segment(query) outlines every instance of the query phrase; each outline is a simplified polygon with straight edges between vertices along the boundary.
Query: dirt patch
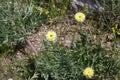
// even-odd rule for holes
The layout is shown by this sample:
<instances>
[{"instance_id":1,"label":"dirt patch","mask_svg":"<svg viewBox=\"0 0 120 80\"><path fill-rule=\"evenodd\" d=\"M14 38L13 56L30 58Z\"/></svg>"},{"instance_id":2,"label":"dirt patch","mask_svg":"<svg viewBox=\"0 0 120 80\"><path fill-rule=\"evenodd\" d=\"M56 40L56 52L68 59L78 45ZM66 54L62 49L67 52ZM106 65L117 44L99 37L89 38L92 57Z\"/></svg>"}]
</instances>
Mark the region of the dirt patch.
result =
<instances>
[{"instance_id":1,"label":"dirt patch","mask_svg":"<svg viewBox=\"0 0 120 80\"><path fill-rule=\"evenodd\" d=\"M71 47L72 45L73 38L74 39L81 40L81 36L77 33L77 30L79 30L81 26L78 24L73 23L73 20L72 22L68 19L65 18L63 19L60 21L60 19L57 23L50 25L42 25L42 26L38 32L32 36L27 39L31 42L31 44L34 48L36 51L40 51L45 49L45 47L43 41L45 38L46 32L49 32L47 31L52 30L56 32L57 34L57 38L58 36L57 41L59 41L60 44L66 47ZM31 53L31 49L32 51L33 52L34 52L30 46L27 46L27 52L30 53Z\"/></svg>"}]
</instances>

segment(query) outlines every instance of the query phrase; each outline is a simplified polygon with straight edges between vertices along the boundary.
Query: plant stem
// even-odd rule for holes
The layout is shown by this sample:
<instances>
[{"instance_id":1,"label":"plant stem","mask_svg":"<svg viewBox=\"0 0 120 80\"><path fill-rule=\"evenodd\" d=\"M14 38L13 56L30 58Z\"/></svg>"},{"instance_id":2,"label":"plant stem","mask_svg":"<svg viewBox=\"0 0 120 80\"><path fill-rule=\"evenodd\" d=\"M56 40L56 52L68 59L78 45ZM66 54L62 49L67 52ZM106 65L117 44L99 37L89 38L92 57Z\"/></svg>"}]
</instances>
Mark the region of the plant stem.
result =
<instances>
[{"instance_id":1,"label":"plant stem","mask_svg":"<svg viewBox=\"0 0 120 80\"><path fill-rule=\"evenodd\" d=\"M35 48L32 44L27 38L26 40L27 44L29 45L34 53L35 56L38 56L37 50Z\"/></svg>"}]
</instances>

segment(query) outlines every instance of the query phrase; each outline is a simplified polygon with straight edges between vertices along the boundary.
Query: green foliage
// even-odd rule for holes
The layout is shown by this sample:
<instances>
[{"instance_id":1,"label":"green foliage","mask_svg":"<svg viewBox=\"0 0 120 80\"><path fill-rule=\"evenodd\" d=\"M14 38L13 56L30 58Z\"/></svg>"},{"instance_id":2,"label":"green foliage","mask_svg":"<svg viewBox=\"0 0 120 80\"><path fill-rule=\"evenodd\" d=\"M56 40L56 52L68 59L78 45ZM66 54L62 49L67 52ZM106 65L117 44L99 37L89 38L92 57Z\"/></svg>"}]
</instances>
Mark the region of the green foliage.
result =
<instances>
[{"instance_id":1,"label":"green foliage","mask_svg":"<svg viewBox=\"0 0 120 80\"><path fill-rule=\"evenodd\" d=\"M21 1L13 0L6 0L0 3L0 27L1 25L0 30L0 44L16 45L16 44L21 42L22 43L24 42L26 37L29 35L30 35L35 32L36 32L36 30L40 27L42 23L46 22L47 18L47 15L45 14L41 14L39 10L37 10L35 5L33 4L32 0L29 0L28 4L27 2L22 3L24 2Z\"/></svg>"},{"instance_id":2,"label":"green foliage","mask_svg":"<svg viewBox=\"0 0 120 80\"><path fill-rule=\"evenodd\" d=\"M118 80L120 79L120 59L119 48L120 44L119 37L110 40L107 40L105 42L109 41L109 43L113 43L112 48L112 50L107 51L103 48L101 46L100 40L102 39L101 36L104 35L104 31L111 33L111 28L114 27L117 32L114 32L117 34L119 28L120 14L120 0L100 0L105 10L102 12L98 12L90 10L83 10L86 14L85 13L87 21L82 24L79 26L83 26L86 30L82 30L81 31L82 27L78 33L81 37L81 41L75 40L74 38L73 43L73 44L71 48L64 47L57 42L52 42L44 41L45 46L45 50L39 52L38 56L37 57L28 55L21 58L22 59L18 59L14 56L13 55L9 55L7 54L14 53L15 50L13 46L18 45L18 46L24 43L26 38L36 32L42 24L46 22L48 18L53 19L64 15L68 12L70 5L70 0L16 0L3 0L1 1L0 2L0 55L4 53L4 55L0 57L0 73L1 71L0 78L2 80L7 80L8 78L12 78L15 80L41 80L41 77L45 79L45 80L49 80L50 78L53 80L89 80L83 74L84 69L87 67L92 67L95 73L93 77L91 78L94 80L101 80L105 79ZM80 27L70 20L61 26L64 28L64 26L67 27L71 26L71 24L75 25L76 27ZM99 41L95 43L91 42L93 41L93 36L96 35L100 38L94 38ZM88 32L92 26L93 31ZM115 28L115 26L117 23L119 27ZM43 8L43 12L40 11L41 8ZM46 11L49 11L49 14L46 14ZM89 26L89 30L87 30L87 29ZM99 30L100 28L100 33L98 32ZM108 34L107 39L109 36ZM50 29L52 29L51 26Z\"/></svg>"},{"instance_id":3,"label":"green foliage","mask_svg":"<svg viewBox=\"0 0 120 80\"><path fill-rule=\"evenodd\" d=\"M100 0L102 4L104 7L104 11L100 12L96 12L96 16L95 14L94 18L97 22L95 27L99 27L101 30L109 32L110 30L111 32L111 28L116 24L119 23L120 19L119 14L120 16L120 11L119 13L120 9L120 0ZM94 22L93 25L95 25Z\"/></svg>"},{"instance_id":4,"label":"green foliage","mask_svg":"<svg viewBox=\"0 0 120 80\"><path fill-rule=\"evenodd\" d=\"M7 55L14 52L14 49L7 45L3 44L4 45L0 45L0 56L5 55Z\"/></svg>"},{"instance_id":5,"label":"green foliage","mask_svg":"<svg viewBox=\"0 0 120 80\"><path fill-rule=\"evenodd\" d=\"M48 0L44 1L46 0L42 0L38 2L40 6L41 6L48 9L50 13L49 14L51 18L53 18L63 16L68 12L70 5L70 0L50 0L46 1ZM45 5L45 3L46 3L46 4Z\"/></svg>"},{"instance_id":6,"label":"green foliage","mask_svg":"<svg viewBox=\"0 0 120 80\"><path fill-rule=\"evenodd\" d=\"M74 46L73 46L70 48L65 48L60 45L57 43L53 43L45 41L46 49L43 51L39 52L39 55L36 60L36 72L37 72L46 79L48 79L50 75L51 76L53 80L86 80L85 76L83 74L84 69L87 67L92 67L94 69L95 73L93 79L97 80L106 79L108 78L115 79L115 77L120 69L119 66L120 66L116 60L111 57L113 56L106 54L106 52L103 48L102 49L100 44L94 44L90 43L91 38L88 38L88 34L87 33L83 31L79 31L79 33L82 37L82 40L80 41L74 40Z\"/></svg>"},{"instance_id":7,"label":"green foliage","mask_svg":"<svg viewBox=\"0 0 120 80\"><path fill-rule=\"evenodd\" d=\"M64 14L68 11L70 0L56 0L56 3L55 0L49 0L49 4L53 6L49 6L49 8L51 12L51 16L53 16L53 17L57 15L57 16L60 15L58 16L64 15L66 15Z\"/></svg>"},{"instance_id":8,"label":"green foliage","mask_svg":"<svg viewBox=\"0 0 120 80\"><path fill-rule=\"evenodd\" d=\"M27 57L23 56L22 58L24 59L21 60L17 58L14 57L16 56L10 55L5 56L7 55L3 56L1 56L0 59L0 72L3 74L0 74L0 80L8 80L9 78L13 78L13 80L35 80L36 77L37 79L37 75L38 74L34 73L35 69L34 64L34 56Z\"/></svg>"}]
</instances>

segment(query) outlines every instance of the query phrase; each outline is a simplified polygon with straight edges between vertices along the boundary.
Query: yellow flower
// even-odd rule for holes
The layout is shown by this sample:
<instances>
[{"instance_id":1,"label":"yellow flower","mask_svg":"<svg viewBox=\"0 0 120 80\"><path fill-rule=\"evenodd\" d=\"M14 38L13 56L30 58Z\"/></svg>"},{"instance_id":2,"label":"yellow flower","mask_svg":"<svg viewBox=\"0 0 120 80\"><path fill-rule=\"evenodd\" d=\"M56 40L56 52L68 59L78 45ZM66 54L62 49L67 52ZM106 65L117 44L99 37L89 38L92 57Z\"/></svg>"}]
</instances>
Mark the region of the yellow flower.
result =
<instances>
[{"instance_id":1,"label":"yellow flower","mask_svg":"<svg viewBox=\"0 0 120 80\"><path fill-rule=\"evenodd\" d=\"M92 68L88 67L83 71L83 75L87 77L88 78L92 78L92 77L94 74L94 70Z\"/></svg>"},{"instance_id":2,"label":"yellow flower","mask_svg":"<svg viewBox=\"0 0 120 80\"><path fill-rule=\"evenodd\" d=\"M45 10L45 14L48 15L49 13L48 9L46 12Z\"/></svg>"},{"instance_id":3,"label":"yellow flower","mask_svg":"<svg viewBox=\"0 0 120 80\"><path fill-rule=\"evenodd\" d=\"M113 26L112 28L112 32L115 32L115 28Z\"/></svg>"},{"instance_id":4,"label":"yellow flower","mask_svg":"<svg viewBox=\"0 0 120 80\"><path fill-rule=\"evenodd\" d=\"M57 38L57 34L53 31L48 31L46 35L46 39L50 41L55 41Z\"/></svg>"},{"instance_id":5,"label":"yellow flower","mask_svg":"<svg viewBox=\"0 0 120 80\"><path fill-rule=\"evenodd\" d=\"M116 30L117 35L120 35L120 28L117 32Z\"/></svg>"},{"instance_id":6,"label":"yellow flower","mask_svg":"<svg viewBox=\"0 0 120 80\"><path fill-rule=\"evenodd\" d=\"M115 29L119 28L118 27L118 24L115 24Z\"/></svg>"},{"instance_id":7,"label":"yellow flower","mask_svg":"<svg viewBox=\"0 0 120 80\"><path fill-rule=\"evenodd\" d=\"M44 9L42 8L40 8L40 12L43 13L44 11Z\"/></svg>"},{"instance_id":8,"label":"yellow flower","mask_svg":"<svg viewBox=\"0 0 120 80\"><path fill-rule=\"evenodd\" d=\"M79 12L75 14L75 17L76 21L80 22L84 22L85 18L85 14L81 12Z\"/></svg>"}]
</instances>

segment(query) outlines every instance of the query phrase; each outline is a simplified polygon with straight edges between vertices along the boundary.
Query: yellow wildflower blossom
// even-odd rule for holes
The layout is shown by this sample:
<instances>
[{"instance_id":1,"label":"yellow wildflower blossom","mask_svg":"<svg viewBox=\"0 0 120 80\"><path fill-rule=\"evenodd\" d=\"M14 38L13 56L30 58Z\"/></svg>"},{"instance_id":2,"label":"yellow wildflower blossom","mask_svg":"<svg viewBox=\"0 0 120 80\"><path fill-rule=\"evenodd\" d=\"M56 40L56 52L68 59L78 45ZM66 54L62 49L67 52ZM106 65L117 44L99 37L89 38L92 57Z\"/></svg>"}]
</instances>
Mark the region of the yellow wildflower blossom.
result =
<instances>
[{"instance_id":1,"label":"yellow wildflower blossom","mask_svg":"<svg viewBox=\"0 0 120 80\"><path fill-rule=\"evenodd\" d=\"M79 12L75 14L75 17L76 21L80 22L84 22L85 18L85 14L81 12Z\"/></svg>"},{"instance_id":2,"label":"yellow wildflower blossom","mask_svg":"<svg viewBox=\"0 0 120 80\"><path fill-rule=\"evenodd\" d=\"M49 13L48 9L47 11L46 9L45 14L48 15Z\"/></svg>"},{"instance_id":3,"label":"yellow wildflower blossom","mask_svg":"<svg viewBox=\"0 0 120 80\"><path fill-rule=\"evenodd\" d=\"M117 32L116 30L117 35L120 35L120 30L119 28Z\"/></svg>"},{"instance_id":4,"label":"yellow wildflower blossom","mask_svg":"<svg viewBox=\"0 0 120 80\"><path fill-rule=\"evenodd\" d=\"M118 24L115 24L115 29L119 28L118 27Z\"/></svg>"},{"instance_id":5,"label":"yellow wildflower blossom","mask_svg":"<svg viewBox=\"0 0 120 80\"><path fill-rule=\"evenodd\" d=\"M110 29L112 29L112 32L117 33L115 34L120 35L120 29L118 24L114 24L116 25Z\"/></svg>"},{"instance_id":6,"label":"yellow wildflower blossom","mask_svg":"<svg viewBox=\"0 0 120 80\"><path fill-rule=\"evenodd\" d=\"M44 10L45 9L41 8L39 9L42 14L44 11Z\"/></svg>"},{"instance_id":7,"label":"yellow wildflower blossom","mask_svg":"<svg viewBox=\"0 0 120 80\"><path fill-rule=\"evenodd\" d=\"M92 77L94 74L94 70L92 68L88 67L83 71L83 75L87 77L88 78L92 78Z\"/></svg>"},{"instance_id":8,"label":"yellow wildflower blossom","mask_svg":"<svg viewBox=\"0 0 120 80\"><path fill-rule=\"evenodd\" d=\"M57 38L57 34L53 31L48 31L46 35L46 39L50 41L55 41Z\"/></svg>"},{"instance_id":9,"label":"yellow wildflower blossom","mask_svg":"<svg viewBox=\"0 0 120 80\"><path fill-rule=\"evenodd\" d=\"M115 28L113 26L112 28L112 32L115 32Z\"/></svg>"}]
</instances>

